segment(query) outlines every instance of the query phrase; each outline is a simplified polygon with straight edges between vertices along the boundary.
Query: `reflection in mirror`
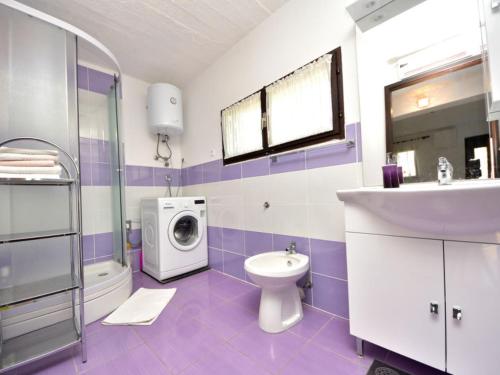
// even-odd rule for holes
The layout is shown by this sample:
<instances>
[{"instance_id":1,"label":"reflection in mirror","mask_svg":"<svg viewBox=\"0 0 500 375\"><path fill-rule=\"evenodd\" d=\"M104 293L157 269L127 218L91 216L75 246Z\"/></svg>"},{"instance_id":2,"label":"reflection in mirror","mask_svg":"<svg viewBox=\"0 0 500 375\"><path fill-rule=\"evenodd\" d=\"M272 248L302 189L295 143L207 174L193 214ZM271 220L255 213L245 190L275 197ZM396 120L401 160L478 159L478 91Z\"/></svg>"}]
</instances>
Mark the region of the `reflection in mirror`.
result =
<instances>
[{"instance_id":1,"label":"reflection in mirror","mask_svg":"<svg viewBox=\"0 0 500 375\"><path fill-rule=\"evenodd\" d=\"M436 166L439 157L445 157L454 167L453 179L483 179L495 176L495 153L491 151L499 149L492 147L497 138L490 139L490 127L492 137L496 137L496 124L488 123L483 85L482 66L480 59L475 59L393 84L385 88L386 98L386 132L387 150L397 157L398 162L403 168L405 182L435 181L437 176Z\"/></svg>"}]
</instances>

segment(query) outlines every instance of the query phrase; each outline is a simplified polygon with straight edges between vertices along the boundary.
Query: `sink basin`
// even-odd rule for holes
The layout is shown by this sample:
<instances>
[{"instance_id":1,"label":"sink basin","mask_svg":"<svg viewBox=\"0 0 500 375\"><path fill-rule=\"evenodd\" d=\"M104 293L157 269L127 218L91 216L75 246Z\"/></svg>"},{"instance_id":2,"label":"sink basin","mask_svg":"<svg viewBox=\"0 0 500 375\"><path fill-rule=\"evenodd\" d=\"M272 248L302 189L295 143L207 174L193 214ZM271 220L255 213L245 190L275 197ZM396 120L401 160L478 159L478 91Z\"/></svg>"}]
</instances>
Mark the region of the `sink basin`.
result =
<instances>
[{"instance_id":1,"label":"sink basin","mask_svg":"<svg viewBox=\"0 0 500 375\"><path fill-rule=\"evenodd\" d=\"M454 181L452 185L439 186L437 182L404 184L400 188L386 189L382 187L370 187L337 191L337 195L340 200L350 205L359 205L387 221L411 229L430 233L451 234L476 234L500 231L500 179L492 180L474 180Z\"/></svg>"}]
</instances>

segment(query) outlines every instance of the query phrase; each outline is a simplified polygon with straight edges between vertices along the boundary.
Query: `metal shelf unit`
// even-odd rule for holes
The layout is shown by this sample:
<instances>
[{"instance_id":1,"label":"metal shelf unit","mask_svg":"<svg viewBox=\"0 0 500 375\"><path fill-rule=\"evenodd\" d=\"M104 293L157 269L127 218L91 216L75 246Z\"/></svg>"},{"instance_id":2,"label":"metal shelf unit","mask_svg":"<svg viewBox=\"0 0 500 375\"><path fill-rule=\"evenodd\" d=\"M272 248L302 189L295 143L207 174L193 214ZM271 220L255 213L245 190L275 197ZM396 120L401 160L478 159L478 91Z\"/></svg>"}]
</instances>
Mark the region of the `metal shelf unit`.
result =
<instances>
[{"instance_id":1,"label":"metal shelf unit","mask_svg":"<svg viewBox=\"0 0 500 375\"><path fill-rule=\"evenodd\" d=\"M84 315L84 294L81 209L80 173L78 165L75 161L64 149L53 143L42 139L29 137L22 137L0 142L0 146L17 141L37 141L50 145L64 155L72 163L73 177L64 163L60 163L67 178L41 179L21 178L0 178L0 185L19 186L33 186L33 190L38 186L55 186L68 189L69 203L69 219L68 228L50 231L38 231L26 233L13 233L0 235L0 247L10 244L22 242L33 243L45 239L69 237L70 264L66 273L44 279L0 289L0 373L6 372L29 363L66 349L77 344L81 344L82 361L86 362L86 351ZM1 311L18 305L62 293L71 293L72 317L68 319L19 336L3 340L1 324ZM75 207L77 211L75 216L73 211Z\"/></svg>"}]
</instances>

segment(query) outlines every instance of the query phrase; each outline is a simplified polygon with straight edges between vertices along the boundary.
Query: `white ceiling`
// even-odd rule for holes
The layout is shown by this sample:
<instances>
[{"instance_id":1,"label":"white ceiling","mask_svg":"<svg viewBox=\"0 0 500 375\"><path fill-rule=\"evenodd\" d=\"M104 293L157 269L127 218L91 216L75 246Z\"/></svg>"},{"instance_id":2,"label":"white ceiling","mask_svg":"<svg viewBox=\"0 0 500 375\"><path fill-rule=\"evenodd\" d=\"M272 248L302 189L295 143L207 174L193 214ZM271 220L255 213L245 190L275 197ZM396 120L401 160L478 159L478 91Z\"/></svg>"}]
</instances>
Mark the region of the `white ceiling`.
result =
<instances>
[{"instance_id":1,"label":"white ceiling","mask_svg":"<svg viewBox=\"0 0 500 375\"><path fill-rule=\"evenodd\" d=\"M116 56L124 73L151 82L169 82L182 87L188 81L202 71L246 34L288 0L20 0L20 2L68 22L90 34L107 46ZM82 58L96 60L92 53L86 53ZM100 61L89 61L95 63Z\"/></svg>"}]
</instances>

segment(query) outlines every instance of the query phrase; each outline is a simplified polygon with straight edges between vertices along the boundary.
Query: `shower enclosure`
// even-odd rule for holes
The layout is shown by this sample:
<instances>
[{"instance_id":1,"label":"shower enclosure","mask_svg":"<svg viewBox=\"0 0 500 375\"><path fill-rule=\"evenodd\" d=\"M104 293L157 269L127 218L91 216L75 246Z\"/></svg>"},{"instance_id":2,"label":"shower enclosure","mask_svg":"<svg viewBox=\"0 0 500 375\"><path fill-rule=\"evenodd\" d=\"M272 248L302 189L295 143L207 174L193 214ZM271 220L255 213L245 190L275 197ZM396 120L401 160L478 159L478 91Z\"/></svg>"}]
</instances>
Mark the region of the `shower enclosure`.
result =
<instances>
[{"instance_id":1,"label":"shower enclosure","mask_svg":"<svg viewBox=\"0 0 500 375\"><path fill-rule=\"evenodd\" d=\"M114 56L99 42L73 26L11 0L0 0L0 146L57 150L64 173L61 180L53 181L35 180L21 181L0 175L0 372L10 369L81 342L82 359L86 358L84 325L109 313L127 298L131 291L131 272L126 251L125 235L123 150L120 139L119 116L121 90L120 69Z\"/></svg>"}]
</instances>

